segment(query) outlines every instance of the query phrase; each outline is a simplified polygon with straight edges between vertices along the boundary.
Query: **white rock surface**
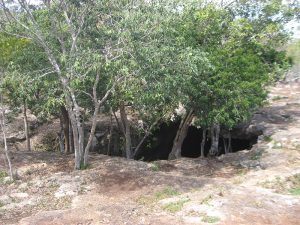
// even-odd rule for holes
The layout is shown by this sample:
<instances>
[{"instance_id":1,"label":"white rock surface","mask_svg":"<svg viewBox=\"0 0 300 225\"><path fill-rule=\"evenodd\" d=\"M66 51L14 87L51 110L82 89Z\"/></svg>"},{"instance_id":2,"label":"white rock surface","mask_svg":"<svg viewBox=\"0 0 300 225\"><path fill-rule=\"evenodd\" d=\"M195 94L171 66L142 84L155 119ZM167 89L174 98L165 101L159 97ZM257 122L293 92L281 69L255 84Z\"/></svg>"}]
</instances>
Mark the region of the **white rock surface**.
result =
<instances>
[{"instance_id":1,"label":"white rock surface","mask_svg":"<svg viewBox=\"0 0 300 225\"><path fill-rule=\"evenodd\" d=\"M19 192L21 193L14 193L10 194L10 197L20 199L24 199L29 197L30 196L26 193L25 193Z\"/></svg>"},{"instance_id":2,"label":"white rock surface","mask_svg":"<svg viewBox=\"0 0 300 225\"><path fill-rule=\"evenodd\" d=\"M3 205L9 204L13 201L12 200L8 195L2 195L4 196L0 196L0 203Z\"/></svg>"}]
</instances>

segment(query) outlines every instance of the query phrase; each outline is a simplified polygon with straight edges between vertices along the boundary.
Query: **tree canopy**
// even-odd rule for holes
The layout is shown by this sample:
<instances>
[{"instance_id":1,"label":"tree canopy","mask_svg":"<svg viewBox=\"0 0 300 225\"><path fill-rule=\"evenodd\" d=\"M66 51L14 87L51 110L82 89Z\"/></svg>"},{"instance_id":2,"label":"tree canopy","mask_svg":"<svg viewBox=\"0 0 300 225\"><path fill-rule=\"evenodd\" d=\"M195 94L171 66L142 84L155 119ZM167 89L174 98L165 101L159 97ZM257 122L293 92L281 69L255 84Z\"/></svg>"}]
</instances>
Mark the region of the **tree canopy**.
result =
<instances>
[{"instance_id":1,"label":"tree canopy","mask_svg":"<svg viewBox=\"0 0 300 225\"><path fill-rule=\"evenodd\" d=\"M262 105L267 95L267 86L278 79L288 67L288 61L283 51L279 50L290 37L283 25L300 16L297 2L284 4L281 0L244 0L222 3L199 1L173 1L169 0L147 1L138 0L132 1L107 0L101 1L43 1L32 6L26 1L7 1L1 0L1 33L0 37L1 67L6 73L2 86L7 90L6 95L12 105L18 105L25 101L29 108L37 114L59 114L60 107L64 106L67 110L73 132L75 153L75 168L79 169L87 164L89 150L96 127L96 119L102 106L106 106L116 111L122 102L133 109L148 127L147 135L159 121L169 121L180 103L196 118L195 123L207 129L218 124L230 129L249 118L254 111ZM86 145L83 126L85 118L91 118L92 125Z\"/></svg>"}]
</instances>

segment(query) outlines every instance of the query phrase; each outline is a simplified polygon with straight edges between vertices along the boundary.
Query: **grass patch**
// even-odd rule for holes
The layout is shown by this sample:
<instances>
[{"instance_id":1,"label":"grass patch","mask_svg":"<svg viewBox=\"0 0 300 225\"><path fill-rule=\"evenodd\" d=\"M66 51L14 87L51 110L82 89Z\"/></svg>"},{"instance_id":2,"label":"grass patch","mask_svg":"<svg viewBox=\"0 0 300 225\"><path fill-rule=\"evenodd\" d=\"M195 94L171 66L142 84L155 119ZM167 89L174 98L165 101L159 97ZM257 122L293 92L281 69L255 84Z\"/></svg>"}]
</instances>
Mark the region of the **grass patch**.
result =
<instances>
[{"instance_id":1,"label":"grass patch","mask_svg":"<svg viewBox=\"0 0 300 225\"><path fill-rule=\"evenodd\" d=\"M289 192L291 195L298 196L300 195L300 188L291 188L293 189L289 189Z\"/></svg>"},{"instance_id":2,"label":"grass patch","mask_svg":"<svg viewBox=\"0 0 300 225\"><path fill-rule=\"evenodd\" d=\"M80 170L86 170L91 168L91 165L90 164L84 165L84 164L82 161L80 164Z\"/></svg>"},{"instance_id":3,"label":"grass patch","mask_svg":"<svg viewBox=\"0 0 300 225\"><path fill-rule=\"evenodd\" d=\"M171 187L167 187L165 188L161 191L155 193L155 198L157 201L167 198L180 195L180 192L179 192L175 189Z\"/></svg>"},{"instance_id":4,"label":"grass patch","mask_svg":"<svg viewBox=\"0 0 300 225\"><path fill-rule=\"evenodd\" d=\"M264 136L263 139L265 142L271 142L273 139L272 140L271 136Z\"/></svg>"},{"instance_id":5,"label":"grass patch","mask_svg":"<svg viewBox=\"0 0 300 225\"><path fill-rule=\"evenodd\" d=\"M0 170L0 179L8 176L7 172L2 170Z\"/></svg>"},{"instance_id":6,"label":"grass patch","mask_svg":"<svg viewBox=\"0 0 300 225\"><path fill-rule=\"evenodd\" d=\"M300 149L300 144L295 144L294 146L295 150L299 151Z\"/></svg>"},{"instance_id":7,"label":"grass patch","mask_svg":"<svg viewBox=\"0 0 300 225\"><path fill-rule=\"evenodd\" d=\"M142 196L137 199L137 201L139 204L146 205L150 205L156 203L161 200L166 198L170 198L171 197L180 195L181 193L175 189L171 187L167 187L162 190L157 192L152 196L146 197L147 196Z\"/></svg>"},{"instance_id":8,"label":"grass patch","mask_svg":"<svg viewBox=\"0 0 300 225\"><path fill-rule=\"evenodd\" d=\"M242 184L244 182L244 178L240 177L239 177L235 179L234 178L233 184L238 185Z\"/></svg>"},{"instance_id":9,"label":"grass patch","mask_svg":"<svg viewBox=\"0 0 300 225\"><path fill-rule=\"evenodd\" d=\"M209 203L213 198L213 196L211 195L209 195L206 197L201 201L200 200L200 204L204 204L209 205Z\"/></svg>"},{"instance_id":10,"label":"grass patch","mask_svg":"<svg viewBox=\"0 0 300 225\"><path fill-rule=\"evenodd\" d=\"M239 168L237 171L237 175L239 176L243 176L247 174L248 170L249 169L243 168Z\"/></svg>"},{"instance_id":11,"label":"grass patch","mask_svg":"<svg viewBox=\"0 0 300 225\"><path fill-rule=\"evenodd\" d=\"M282 149L283 147L282 143L277 141L274 141L274 143L272 149Z\"/></svg>"},{"instance_id":12,"label":"grass patch","mask_svg":"<svg viewBox=\"0 0 300 225\"><path fill-rule=\"evenodd\" d=\"M176 202L169 203L161 207L163 208L163 209L173 213L180 211L183 207L184 204L190 201L190 199L183 199L181 200L180 200Z\"/></svg>"},{"instance_id":13,"label":"grass patch","mask_svg":"<svg viewBox=\"0 0 300 225\"><path fill-rule=\"evenodd\" d=\"M215 216L210 216L206 215L202 217L202 222L209 223L216 223L220 221L220 218Z\"/></svg>"},{"instance_id":14,"label":"grass patch","mask_svg":"<svg viewBox=\"0 0 300 225\"><path fill-rule=\"evenodd\" d=\"M287 97L279 96L275 96L271 99L274 101L281 100L281 99L285 99Z\"/></svg>"},{"instance_id":15,"label":"grass patch","mask_svg":"<svg viewBox=\"0 0 300 225\"><path fill-rule=\"evenodd\" d=\"M269 181L265 181L261 183L261 186L268 189L273 189L276 191L274 192L280 193L284 192L285 188L286 190L284 182L280 177L276 177L275 180Z\"/></svg>"},{"instance_id":16,"label":"grass patch","mask_svg":"<svg viewBox=\"0 0 300 225\"><path fill-rule=\"evenodd\" d=\"M266 181L262 183L261 184L262 187L270 189L274 189L276 193L290 194L295 196L299 196L300 194L300 174L296 174L285 179L281 179L280 177L276 177L276 179L272 181Z\"/></svg>"},{"instance_id":17,"label":"grass patch","mask_svg":"<svg viewBox=\"0 0 300 225\"><path fill-rule=\"evenodd\" d=\"M0 170L0 182L1 184L4 183L4 182L4 178L8 177L8 173L6 171ZM10 182L5 182L6 184L9 184L13 182L12 180L12 182L8 181Z\"/></svg>"},{"instance_id":18,"label":"grass patch","mask_svg":"<svg viewBox=\"0 0 300 225\"><path fill-rule=\"evenodd\" d=\"M263 151L258 151L254 153L250 158L250 160L258 160L262 157L263 153Z\"/></svg>"},{"instance_id":19,"label":"grass patch","mask_svg":"<svg viewBox=\"0 0 300 225\"><path fill-rule=\"evenodd\" d=\"M43 211L54 210L61 210L70 208L72 203L72 197L70 196L66 196L59 198L53 198L52 196L48 196L45 198L40 198L36 204L36 208Z\"/></svg>"},{"instance_id":20,"label":"grass patch","mask_svg":"<svg viewBox=\"0 0 300 225\"><path fill-rule=\"evenodd\" d=\"M150 168L152 171L156 172L160 170L160 168L158 164L154 162L154 164L153 162Z\"/></svg>"},{"instance_id":21,"label":"grass patch","mask_svg":"<svg viewBox=\"0 0 300 225\"><path fill-rule=\"evenodd\" d=\"M300 174L295 174L297 175L292 176L287 179L287 182L291 183L290 184L289 193L295 196L299 196L300 194Z\"/></svg>"}]
</instances>

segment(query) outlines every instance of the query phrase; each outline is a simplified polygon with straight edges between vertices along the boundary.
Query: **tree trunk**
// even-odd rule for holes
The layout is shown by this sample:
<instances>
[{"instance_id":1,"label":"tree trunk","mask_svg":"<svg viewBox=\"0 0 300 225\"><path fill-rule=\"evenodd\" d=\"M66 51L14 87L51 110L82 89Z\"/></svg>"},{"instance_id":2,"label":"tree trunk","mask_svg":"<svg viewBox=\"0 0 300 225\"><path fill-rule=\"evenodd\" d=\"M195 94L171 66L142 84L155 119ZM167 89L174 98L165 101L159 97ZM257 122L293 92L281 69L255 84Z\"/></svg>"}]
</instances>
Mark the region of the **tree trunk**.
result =
<instances>
[{"instance_id":1,"label":"tree trunk","mask_svg":"<svg viewBox=\"0 0 300 225\"><path fill-rule=\"evenodd\" d=\"M125 133L125 146L126 158L128 159L132 159L133 157L131 146L131 136L130 123L129 123L125 109L125 106L124 101L121 101L120 104L120 113L121 119Z\"/></svg>"},{"instance_id":2,"label":"tree trunk","mask_svg":"<svg viewBox=\"0 0 300 225\"><path fill-rule=\"evenodd\" d=\"M83 161L82 162L83 147L82 149L83 144L82 141L83 143L82 137L83 139L83 132L80 130L82 129L79 118L80 117L80 113L78 109L77 110L77 111L70 109L72 110L68 110L71 122L73 134L73 138L75 157L75 169L80 169Z\"/></svg>"},{"instance_id":3,"label":"tree trunk","mask_svg":"<svg viewBox=\"0 0 300 225\"><path fill-rule=\"evenodd\" d=\"M84 150L83 166L84 164L85 168L88 164L88 159L90 147L92 143L92 141L95 135L95 133L97 122L97 118L100 108L100 107L107 99L111 93L114 89L117 82L123 79L122 77L118 79L108 91L106 91L106 93L100 101L97 97L97 88L99 81L100 77L99 73L97 73L93 87L93 94L94 108L94 112L92 120L92 125L91 130L86 147L84 149L83 147L83 143L84 137L83 132L83 128L81 127L79 134L83 133L82 134L82 150Z\"/></svg>"},{"instance_id":4,"label":"tree trunk","mask_svg":"<svg viewBox=\"0 0 300 225\"><path fill-rule=\"evenodd\" d=\"M120 125L119 121L115 112L113 110L113 114L115 119L116 120L119 131L123 133L124 137L125 136L125 132L123 127L124 126Z\"/></svg>"},{"instance_id":5,"label":"tree trunk","mask_svg":"<svg viewBox=\"0 0 300 225\"><path fill-rule=\"evenodd\" d=\"M139 153L141 147L149 135L150 135L153 128L159 121L158 119L157 121L152 124L147 130L144 136L135 149L134 152L133 158L135 158Z\"/></svg>"},{"instance_id":6,"label":"tree trunk","mask_svg":"<svg viewBox=\"0 0 300 225\"><path fill-rule=\"evenodd\" d=\"M220 129L220 125L216 124L211 127L211 147L209 151L209 154L212 156L216 156L218 154L219 140Z\"/></svg>"},{"instance_id":7,"label":"tree trunk","mask_svg":"<svg viewBox=\"0 0 300 225\"><path fill-rule=\"evenodd\" d=\"M2 134L3 135L4 147L5 154L8 165L9 173L11 180L13 180L14 179L13 174L11 160L9 155L7 141L6 137L5 124L5 115L4 110L5 109L1 108L1 115L2 113L1 117L2 117L0 122L1 126ZM0 106L3 107L3 105Z\"/></svg>"},{"instance_id":8,"label":"tree trunk","mask_svg":"<svg viewBox=\"0 0 300 225\"><path fill-rule=\"evenodd\" d=\"M181 150L183 142L187 135L189 126L192 121L193 117L193 111L189 111L181 121L180 125L177 132L176 136L174 140L172 149L168 157L169 160L176 159L181 157Z\"/></svg>"},{"instance_id":9,"label":"tree trunk","mask_svg":"<svg viewBox=\"0 0 300 225\"><path fill-rule=\"evenodd\" d=\"M63 127L64 141L64 149L66 154L69 153L70 153L70 134L69 136L70 130L69 132L70 127L69 126L70 122L67 110L66 109L64 106L61 106L61 119Z\"/></svg>"},{"instance_id":10,"label":"tree trunk","mask_svg":"<svg viewBox=\"0 0 300 225\"><path fill-rule=\"evenodd\" d=\"M65 139L64 136L64 128L62 116L60 116L60 128L61 128L59 133L56 135L58 135L59 147L60 152L63 153L65 152L64 139Z\"/></svg>"},{"instance_id":11,"label":"tree trunk","mask_svg":"<svg viewBox=\"0 0 300 225\"><path fill-rule=\"evenodd\" d=\"M206 136L207 131L206 128L203 128L202 134L201 149L201 156L200 154L201 158L203 158L206 156L204 154L205 150Z\"/></svg>"},{"instance_id":12,"label":"tree trunk","mask_svg":"<svg viewBox=\"0 0 300 225\"><path fill-rule=\"evenodd\" d=\"M30 141L29 128L28 124L27 109L27 104L25 98L23 101L23 109L24 129L26 140L26 146L28 151L31 151L31 145Z\"/></svg>"},{"instance_id":13,"label":"tree trunk","mask_svg":"<svg viewBox=\"0 0 300 225\"><path fill-rule=\"evenodd\" d=\"M89 152L85 153L84 142L84 131L83 122L83 118L81 114L81 112L79 112L77 122L78 136L78 140L80 156L80 160L81 168L83 167L81 166L85 166L87 165L88 155Z\"/></svg>"},{"instance_id":14,"label":"tree trunk","mask_svg":"<svg viewBox=\"0 0 300 225\"><path fill-rule=\"evenodd\" d=\"M226 143L226 139L224 137L223 140L224 144L225 154L227 154L231 152L232 152L231 139L231 132L229 129L228 138L228 143Z\"/></svg>"},{"instance_id":15,"label":"tree trunk","mask_svg":"<svg viewBox=\"0 0 300 225\"><path fill-rule=\"evenodd\" d=\"M231 154L232 150L232 146L231 142L232 140L231 135L231 131L229 130L228 144L228 152L230 152Z\"/></svg>"},{"instance_id":16,"label":"tree trunk","mask_svg":"<svg viewBox=\"0 0 300 225\"><path fill-rule=\"evenodd\" d=\"M88 141L84 151L84 166L87 166L88 164L88 160L89 152L92 142L92 141L95 136L95 132L97 124L97 117L100 107L100 103L96 103L94 112L92 120L92 125Z\"/></svg>"},{"instance_id":17,"label":"tree trunk","mask_svg":"<svg viewBox=\"0 0 300 225\"><path fill-rule=\"evenodd\" d=\"M226 142L226 139L223 137L224 153L227 154L228 152L228 146Z\"/></svg>"},{"instance_id":18,"label":"tree trunk","mask_svg":"<svg viewBox=\"0 0 300 225\"><path fill-rule=\"evenodd\" d=\"M3 158L4 167L8 167L6 156L4 151L3 155L1 151L2 160Z\"/></svg>"},{"instance_id":19,"label":"tree trunk","mask_svg":"<svg viewBox=\"0 0 300 225\"><path fill-rule=\"evenodd\" d=\"M108 157L110 155L111 143L113 131L113 116L112 109L110 109L110 124L109 133L108 140L107 153Z\"/></svg>"},{"instance_id":20,"label":"tree trunk","mask_svg":"<svg viewBox=\"0 0 300 225\"><path fill-rule=\"evenodd\" d=\"M69 119L69 135L68 133L69 139L69 147L70 153L74 153L74 143L73 132L71 122Z\"/></svg>"}]
</instances>

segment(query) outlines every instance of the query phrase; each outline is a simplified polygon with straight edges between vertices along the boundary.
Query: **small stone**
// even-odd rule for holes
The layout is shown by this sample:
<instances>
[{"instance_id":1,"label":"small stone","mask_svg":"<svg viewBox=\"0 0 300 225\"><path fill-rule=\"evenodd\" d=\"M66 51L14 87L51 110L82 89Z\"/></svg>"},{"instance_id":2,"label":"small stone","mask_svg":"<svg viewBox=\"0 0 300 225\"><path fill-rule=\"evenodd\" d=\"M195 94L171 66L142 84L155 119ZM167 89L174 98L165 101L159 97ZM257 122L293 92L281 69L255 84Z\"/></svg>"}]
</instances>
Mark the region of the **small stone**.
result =
<instances>
[{"instance_id":1,"label":"small stone","mask_svg":"<svg viewBox=\"0 0 300 225\"><path fill-rule=\"evenodd\" d=\"M90 186L85 186L85 190L88 191L90 191L94 189L94 187Z\"/></svg>"},{"instance_id":2,"label":"small stone","mask_svg":"<svg viewBox=\"0 0 300 225\"><path fill-rule=\"evenodd\" d=\"M0 196L0 204L4 205L12 203L12 199L7 195L2 195L4 196Z\"/></svg>"},{"instance_id":3,"label":"small stone","mask_svg":"<svg viewBox=\"0 0 300 225\"><path fill-rule=\"evenodd\" d=\"M4 177L3 179L3 183L6 184L8 184L12 182L11 178L9 177Z\"/></svg>"},{"instance_id":4,"label":"small stone","mask_svg":"<svg viewBox=\"0 0 300 225\"><path fill-rule=\"evenodd\" d=\"M30 196L26 193L12 193L10 196L10 197L20 199L24 199L29 197Z\"/></svg>"},{"instance_id":5,"label":"small stone","mask_svg":"<svg viewBox=\"0 0 300 225\"><path fill-rule=\"evenodd\" d=\"M276 143L275 143L274 147L277 148L282 148L282 143L278 142Z\"/></svg>"},{"instance_id":6,"label":"small stone","mask_svg":"<svg viewBox=\"0 0 300 225\"><path fill-rule=\"evenodd\" d=\"M20 184L18 188L21 190L26 190L28 188L28 184L27 183L24 183Z\"/></svg>"},{"instance_id":7,"label":"small stone","mask_svg":"<svg viewBox=\"0 0 300 225\"><path fill-rule=\"evenodd\" d=\"M60 198L66 196L73 196L77 194L79 190L78 191L78 187L74 184L64 184L62 185L61 185L56 193L54 194L56 198Z\"/></svg>"},{"instance_id":8,"label":"small stone","mask_svg":"<svg viewBox=\"0 0 300 225\"><path fill-rule=\"evenodd\" d=\"M43 187L44 185L42 181L40 180L38 180L34 182L34 186L38 187L39 188Z\"/></svg>"},{"instance_id":9,"label":"small stone","mask_svg":"<svg viewBox=\"0 0 300 225\"><path fill-rule=\"evenodd\" d=\"M238 167L242 165L241 164L239 161L234 161L230 164L233 166L234 166Z\"/></svg>"},{"instance_id":10,"label":"small stone","mask_svg":"<svg viewBox=\"0 0 300 225\"><path fill-rule=\"evenodd\" d=\"M260 162L255 160L246 160L241 162L241 166L245 168L251 168L260 167Z\"/></svg>"}]
</instances>

